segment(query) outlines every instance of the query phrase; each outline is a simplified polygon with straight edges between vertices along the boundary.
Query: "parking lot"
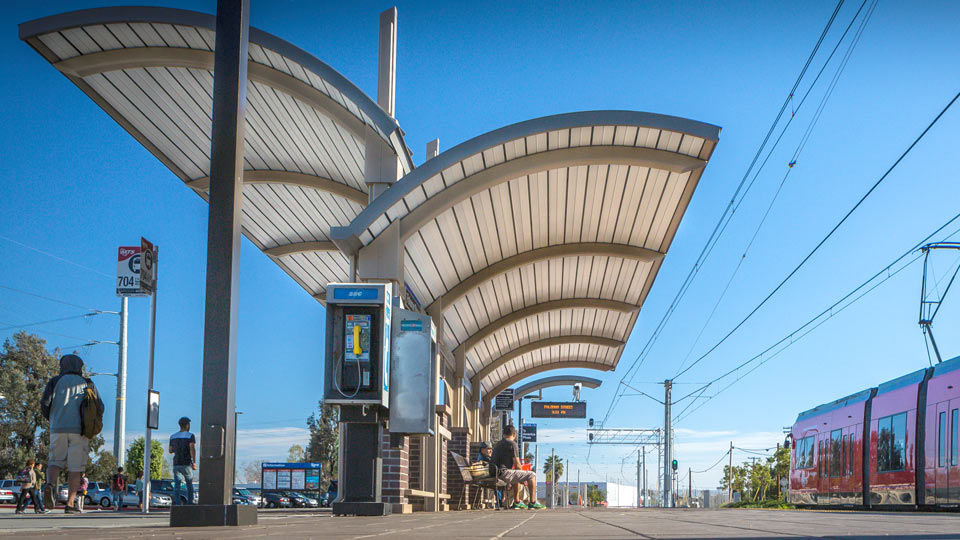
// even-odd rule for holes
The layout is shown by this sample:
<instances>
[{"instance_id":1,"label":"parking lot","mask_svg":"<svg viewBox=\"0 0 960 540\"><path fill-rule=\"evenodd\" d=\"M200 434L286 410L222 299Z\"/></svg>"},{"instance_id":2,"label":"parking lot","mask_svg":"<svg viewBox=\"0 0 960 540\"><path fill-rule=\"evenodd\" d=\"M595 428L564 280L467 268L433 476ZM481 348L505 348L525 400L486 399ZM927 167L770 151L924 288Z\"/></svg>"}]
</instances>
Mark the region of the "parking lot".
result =
<instances>
[{"instance_id":1,"label":"parking lot","mask_svg":"<svg viewBox=\"0 0 960 540\"><path fill-rule=\"evenodd\" d=\"M327 511L261 510L257 526L234 528L171 529L167 526L169 514L161 513L148 516L99 512L67 517L57 513L44 516L15 517L11 511L0 510L0 533L25 537L59 536L67 532L76 537L110 539L150 537L165 538L257 538L267 536L287 538L320 538L342 540L358 540L366 538L438 538L487 539L512 538L537 539L566 538L574 539L629 538L769 538L773 537L828 538L960 538L960 513L771 511L767 510L642 510L585 510L511 511L469 511L432 514L423 513L382 517L334 517Z\"/></svg>"}]
</instances>

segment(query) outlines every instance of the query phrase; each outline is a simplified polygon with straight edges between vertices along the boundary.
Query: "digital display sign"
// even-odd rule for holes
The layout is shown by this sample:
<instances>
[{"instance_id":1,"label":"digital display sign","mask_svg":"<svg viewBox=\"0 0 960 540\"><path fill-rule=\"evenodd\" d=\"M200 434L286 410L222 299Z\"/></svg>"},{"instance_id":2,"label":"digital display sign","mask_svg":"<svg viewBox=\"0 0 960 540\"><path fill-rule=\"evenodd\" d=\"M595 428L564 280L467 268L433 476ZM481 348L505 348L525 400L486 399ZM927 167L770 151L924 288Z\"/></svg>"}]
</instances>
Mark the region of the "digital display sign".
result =
<instances>
[{"instance_id":1,"label":"digital display sign","mask_svg":"<svg viewBox=\"0 0 960 540\"><path fill-rule=\"evenodd\" d=\"M581 401L577 402L531 402L531 416L535 418L586 418L586 402Z\"/></svg>"}]
</instances>

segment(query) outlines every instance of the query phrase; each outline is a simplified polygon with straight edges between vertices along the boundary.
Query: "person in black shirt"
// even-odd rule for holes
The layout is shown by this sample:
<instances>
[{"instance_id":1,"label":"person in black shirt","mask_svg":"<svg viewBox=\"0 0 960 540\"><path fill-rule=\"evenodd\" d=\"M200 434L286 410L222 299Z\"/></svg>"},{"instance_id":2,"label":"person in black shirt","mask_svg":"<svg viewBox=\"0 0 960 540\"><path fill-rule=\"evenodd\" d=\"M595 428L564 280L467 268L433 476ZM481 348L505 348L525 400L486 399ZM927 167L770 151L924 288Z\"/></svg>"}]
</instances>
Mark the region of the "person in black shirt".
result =
<instances>
[{"instance_id":1,"label":"person in black shirt","mask_svg":"<svg viewBox=\"0 0 960 540\"><path fill-rule=\"evenodd\" d=\"M497 466L499 478L514 489L514 502L511 508L517 509L534 508L545 508L536 501L536 477L534 471L525 471L521 469L520 452L518 446L515 441L517 433L515 426L509 425L503 429L503 438L494 446L491 458L492 463ZM529 506L521 501L519 484L527 484L529 500Z\"/></svg>"},{"instance_id":2,"label":"person in black shirt","mask_svg":"<svg viewBox=\"0 0 960 540\"><path fill-rule=\"evenodd\" d=\"M174 485L173 504L181 504L180 494L181 484L186 483L186 504L193 504L194 491L193 482L193 471L197 470L196 461L195 436L190 431L190 418L183 417L178 421L181 430L171 435L169 443L169 453L174 454L173 461Z\"/></svg>"}]
</instances>

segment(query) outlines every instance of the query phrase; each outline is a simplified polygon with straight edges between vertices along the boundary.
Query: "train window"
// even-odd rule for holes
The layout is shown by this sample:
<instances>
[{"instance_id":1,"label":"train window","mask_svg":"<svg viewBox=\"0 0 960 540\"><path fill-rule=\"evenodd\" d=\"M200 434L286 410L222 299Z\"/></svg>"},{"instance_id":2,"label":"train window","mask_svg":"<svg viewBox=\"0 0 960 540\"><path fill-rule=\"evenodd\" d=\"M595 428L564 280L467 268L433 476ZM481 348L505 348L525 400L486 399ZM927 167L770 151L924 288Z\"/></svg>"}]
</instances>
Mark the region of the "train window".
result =
<instances>
[{"instance_id":1,"label":"train window","mask_svg":"<svg viewBox=\"0 0 960 540\"><path fill-rule=\"evenodd\" d=\"M951 444L950 463L954 466L958 465L958 442L960 442L958 438L958 430L960 430L960 409L953 409L951 419Z\"/></svg>"},{"instance_id":2,"label":"train window","mask_svg":"<svg viewBox=\"0 0 960 540\"><path fill-rule=\"evenodd\" d=\"M938 413L938 436L937 440L938 448L938 467L943 467L946 465L947 457L947 446L946 423L946 411Z\"/></svg>"},{"instance_id":3,"label":"train window","mask_svg":"<svg viewBox=\"0 0 960 540\"><path fill-rule=\"evenodd\" d=\"M829 443L830 454L829 471L831 477L838 477L842 475L842 432L840 429L831 431Z\"/></svg>"},{"instance_id":4,"label":"train window","mask_svg":"<svg viewBox=\"0 0 960 540\"><path fill-rule=\"evenodd\" d=\"M878 472L887 472L903 470L905 466L906 432L906 412L878 419L878 433L877 468Z\"/></svg>"},{"instance_id":5,"label":"train window","mask_svg":"<svg viewBox=\"0 0 960 540\"><path fill-rule=\"evenodd\" d=\"M850 474L852 475L854 470L854 463L855 459L854 448L854 438L853 434L850 434L848 444L848 469Z\"/></svg>"},{"instance_id":6,"label":"train window","mask_svg":"<svg viewBox=\"0 0 960 540\"><path fill-rule=\"evenodd\" d=\"M808 436L798 440L796 445L795 466L798 469L808 469L814 467L814 457L813 436Z\"/></svg>"}]
</instances>

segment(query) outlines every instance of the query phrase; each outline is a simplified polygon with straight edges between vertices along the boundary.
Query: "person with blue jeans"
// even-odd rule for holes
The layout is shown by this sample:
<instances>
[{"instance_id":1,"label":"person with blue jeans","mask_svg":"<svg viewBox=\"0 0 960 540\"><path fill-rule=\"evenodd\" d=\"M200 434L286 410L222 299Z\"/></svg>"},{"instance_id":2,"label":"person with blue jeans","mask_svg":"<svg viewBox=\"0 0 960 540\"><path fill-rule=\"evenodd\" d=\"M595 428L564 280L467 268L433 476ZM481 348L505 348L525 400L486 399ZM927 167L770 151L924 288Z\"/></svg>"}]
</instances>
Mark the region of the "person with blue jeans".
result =
<instances>
[{"instance_id":1,"label":"person with blue jeans","mask_svg":"<svg viewBox=\"0 0 960 540\"><path fill-rule=\"evenodd\" d=\"M127 485L127 479L124 473L123 467L118 467L117 473L111 479L111 497L113 506L116 511L121 511L123 506L123 495Z\"/></svg>"},{"instance_id":2,"label":"person with blue jeans","mask_svg":"<svg viewBox=\"0 0 960 540\"><path fill-rule=\"evenodd\" d=\"M194 491L193 482L193 471L197 470L196 461L195 436L190 431L190 418L183 417L178 421L181 430L171 435L169 443L169 453L173 455L173 467L174 483L173 504L180 504L181 499L180 492L182 483L186 482L186 504L193 504Z\"/></svg>"}]
</instances>

